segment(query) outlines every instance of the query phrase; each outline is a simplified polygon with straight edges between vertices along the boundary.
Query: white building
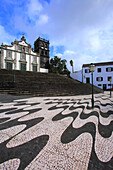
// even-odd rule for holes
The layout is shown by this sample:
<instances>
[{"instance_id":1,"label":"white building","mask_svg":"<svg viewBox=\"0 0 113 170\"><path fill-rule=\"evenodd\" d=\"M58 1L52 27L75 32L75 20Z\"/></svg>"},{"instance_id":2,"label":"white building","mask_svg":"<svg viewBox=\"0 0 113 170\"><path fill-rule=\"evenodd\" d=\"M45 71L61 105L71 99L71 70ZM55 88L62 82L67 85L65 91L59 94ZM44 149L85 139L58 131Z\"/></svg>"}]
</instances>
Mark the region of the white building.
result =
<instances>
[{"instance_id":1,"label":"white building","mask_svg":"<svg viewBox=\"0 0 113 170\"><path fill-rule=\"evenodd\" d=\"M95 66L95 70L93 74L93 84L98 87L105 90L111 88L113 88L113 62L103 62L101 63L93 63ZM89 68L90 64L83 64L82 68L83 69L79 71L74 73L71 73L71 77L74 79L78 80L84 83L90 83L90 84L92 83L91 74L89 70ZM110 79L112 79L111 83L110 80Z\"/></svg>"},{"instance_id":2,"label":"white building","mask_svg":"<svg viewBox=\"0 0 113 170\"><path fill-rule=\"evenodd\" d=\"M21 41L19 41L15 40L15 41L11 43L11 46L7 45L3 45L3 42L2 45L0 47L1 51L0 52L0 69L11 69L27 71L42 72L48 72L48 69L43 67L44 68L41 68L40 57L40 53L36 52L35 53L31 47L31 45L27 43L25 38L23 34Z\"/></svg>"}]
</instances>

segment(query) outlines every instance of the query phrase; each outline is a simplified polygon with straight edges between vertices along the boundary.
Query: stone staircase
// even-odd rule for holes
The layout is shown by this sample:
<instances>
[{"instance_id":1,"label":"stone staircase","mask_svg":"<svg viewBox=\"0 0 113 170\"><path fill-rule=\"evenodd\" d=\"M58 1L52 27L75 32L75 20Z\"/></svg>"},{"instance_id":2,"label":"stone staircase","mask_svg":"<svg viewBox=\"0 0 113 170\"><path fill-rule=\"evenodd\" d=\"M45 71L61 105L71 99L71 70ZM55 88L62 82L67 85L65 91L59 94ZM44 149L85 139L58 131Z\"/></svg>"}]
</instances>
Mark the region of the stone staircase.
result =
<instances>
[{"instance_id":1,"label":"stone staircase","mask_svg":"<svg viewBox=\"0 0 113 170\"><path fill-rule=\"evenodd\" d=\"M64 96L69 95L67 96L76 95L84 95L91 94L91 85L89 84L84 84L80 82L67 77L62 75L50 73L43 73L31 72L19 71L9 70L1 69L0 72L0 93L3 93L17 95L23 95L42 96ZM96 87L94 87L94 93L98 93L103 92L102 90ZM14 73L15 75L15 83L14 80Z\"/></svg>"}]
</instances>

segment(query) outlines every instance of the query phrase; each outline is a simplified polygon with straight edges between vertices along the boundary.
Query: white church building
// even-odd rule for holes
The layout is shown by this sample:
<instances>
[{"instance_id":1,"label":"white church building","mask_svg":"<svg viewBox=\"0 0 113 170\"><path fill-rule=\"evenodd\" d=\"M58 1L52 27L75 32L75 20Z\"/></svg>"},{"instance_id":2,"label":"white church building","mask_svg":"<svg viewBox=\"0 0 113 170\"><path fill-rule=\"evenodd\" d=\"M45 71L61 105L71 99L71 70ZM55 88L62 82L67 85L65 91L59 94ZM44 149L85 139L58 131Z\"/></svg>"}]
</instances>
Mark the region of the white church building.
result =
<instances>
[{"instance_id":1,"label":"white church building","mask_svg":"<svg viewBox=\"0 0 113 170\"><path fill-rule=\"evenodd\" d=\"M98 87L104 90L108 89L113 88L113 62L102 62L100 63L93 63L95 66L95 70L93 74L93 84ZM72 75L70 75L72 78L84 83L90 83L91 85L92 81L91 74L89 68L90 64L83 64L82 67L83 68L79 71L77 71L73 73L70 74Z\"/></svg>"},{"instance_id":2,"label":"white church building","mask_svg":"<svg viewBox=\"0 0 113 170\"><path fill-rule=\"evenodd\" d=\"M0 69L8 69L17 70L28 71L41 72L48 73L48 69L47 65L49 62L49 41L45 40L46 39L41 39L40 37L34 42L34 52L32 47L31 49L31 45L27 43L25 38L23 34L21 41L19 41L15 40L15 41L11 43L11 46L2 44L0 47ZM38 52L35 48L36 47L38 48ZM46 44L46 49L43 46L45 46ZM46 50L46 54L45 51L45 49ZM42 62L43 60L43 64Z\"/></svg>"}]
</instances>

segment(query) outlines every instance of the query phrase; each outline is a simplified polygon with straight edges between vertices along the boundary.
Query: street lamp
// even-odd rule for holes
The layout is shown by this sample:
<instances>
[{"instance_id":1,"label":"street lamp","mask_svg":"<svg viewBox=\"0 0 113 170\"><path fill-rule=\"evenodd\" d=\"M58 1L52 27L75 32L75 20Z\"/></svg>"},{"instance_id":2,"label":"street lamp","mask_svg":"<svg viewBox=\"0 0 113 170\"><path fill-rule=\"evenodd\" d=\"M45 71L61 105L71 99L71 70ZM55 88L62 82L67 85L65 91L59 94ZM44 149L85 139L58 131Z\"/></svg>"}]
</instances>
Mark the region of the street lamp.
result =
<instances>
[{"instance_id":1,"label":"street lamp","mask_svg":"<svg viewBox=\"0 0 113 170\"><path fill-rule=\"evenodd\" d=\"M92 62L89 67L90 73L91 71L92 83L92 110L94 107L94 98L93 85L93 73L95 70L95 66Z\"/></svg>"},{"instance_id":2,"label":"street lamp","mask_svg":"<svg viewBox=\"0 0 113 170\"><path fill-rule=\"evenodd\" d=\"M112 77L109 79L110 83L110 87L111 87ZM110 89L110 99L112 97L111 88Z\"/></svg>"}]
</instances>

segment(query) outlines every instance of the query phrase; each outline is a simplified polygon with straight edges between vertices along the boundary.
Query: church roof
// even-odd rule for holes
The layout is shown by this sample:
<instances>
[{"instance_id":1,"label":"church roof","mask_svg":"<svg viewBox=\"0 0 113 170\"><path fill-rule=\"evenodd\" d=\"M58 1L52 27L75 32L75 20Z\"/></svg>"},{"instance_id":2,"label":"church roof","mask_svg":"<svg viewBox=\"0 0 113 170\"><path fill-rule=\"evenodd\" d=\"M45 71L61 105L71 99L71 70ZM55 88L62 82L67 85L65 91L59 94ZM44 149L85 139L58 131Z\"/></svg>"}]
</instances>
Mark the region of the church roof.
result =
<instances>
[{"instance_id":1,"label":"church roof","mask_svg":"<svg viewBox=\"0 0 113 170\"><path fill-rule=\"evenodd\" d=\"M12 47L14 44L26 45L29 46L31 48L31 45L27 43L23 33L23 36L21 37L21 41L18 41L16 40L14 42L11 42L11 45L5 45L2 43L2 45L1 45L2 47ZM24 44L21 44L21 42L24 42ZM12 45L12 46L11 46Z\"/></svg>"}]
</instances>

